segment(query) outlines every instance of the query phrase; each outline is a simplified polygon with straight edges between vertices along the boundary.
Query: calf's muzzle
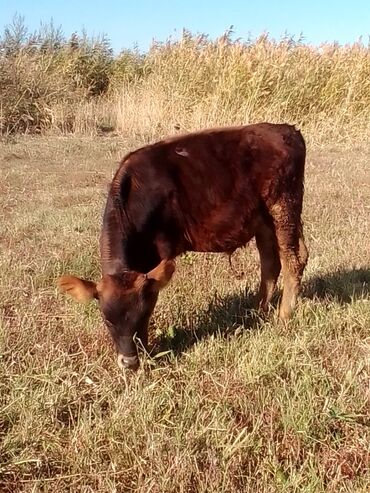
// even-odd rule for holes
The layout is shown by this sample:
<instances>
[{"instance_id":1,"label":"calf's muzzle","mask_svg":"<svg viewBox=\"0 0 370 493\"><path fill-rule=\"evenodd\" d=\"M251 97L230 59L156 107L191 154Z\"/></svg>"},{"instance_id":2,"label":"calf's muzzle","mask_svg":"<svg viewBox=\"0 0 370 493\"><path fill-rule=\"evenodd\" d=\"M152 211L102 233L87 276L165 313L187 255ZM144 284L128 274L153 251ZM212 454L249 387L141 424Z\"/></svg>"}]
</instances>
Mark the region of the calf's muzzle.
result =
<instances>
[{"instance_id":1,"label":"calf's muzzle","mask_svg":"<svg viewBox=\"0 0 370 493\"><path fill-rule=\"evenodd\" d=\"M117 359L118 365L119 367L123 369L127 369L135 371L139 368L139 359L137 355L135 356L124 356L123 354L119 354Z\"/></svg>"}]
</instances>

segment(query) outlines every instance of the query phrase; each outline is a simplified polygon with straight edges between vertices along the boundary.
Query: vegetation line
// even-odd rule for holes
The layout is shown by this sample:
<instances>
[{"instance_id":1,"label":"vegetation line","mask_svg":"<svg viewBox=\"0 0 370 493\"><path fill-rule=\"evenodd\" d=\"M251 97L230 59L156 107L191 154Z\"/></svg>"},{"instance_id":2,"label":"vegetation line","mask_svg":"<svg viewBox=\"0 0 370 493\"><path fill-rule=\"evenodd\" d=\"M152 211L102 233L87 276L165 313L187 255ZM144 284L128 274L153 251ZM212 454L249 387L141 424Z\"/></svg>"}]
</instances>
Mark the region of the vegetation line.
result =
<instances>
[{"instance_id":1,"label":"vegetation line","mask_svg":"<svg viewBox=\"0 0 370 493\"><path fill-rule=\"evenodd\" d=\"M302 128L312 141L322 142L343 140L347 141L362 140L370 125L370 47L361 42L343 46L334 43L314 47L289 37L276 41L265 35L244 42L234 39L231 31L214 40L205 35L193 35L185 30L180 39L153 44L146 54L134 49L126 49L115 56L106 37L92 38L85 33L66 39L61 30L52 24L43 27L39 32L29 33L22 18L18 16L5 29L0 41L0 133L5 134L22 132L31 133L53 133L91 135L114 132L148 141L176 131L186 131L203 127L247 123L265 120L290 122Z\"/></svg>"}]
</instances>

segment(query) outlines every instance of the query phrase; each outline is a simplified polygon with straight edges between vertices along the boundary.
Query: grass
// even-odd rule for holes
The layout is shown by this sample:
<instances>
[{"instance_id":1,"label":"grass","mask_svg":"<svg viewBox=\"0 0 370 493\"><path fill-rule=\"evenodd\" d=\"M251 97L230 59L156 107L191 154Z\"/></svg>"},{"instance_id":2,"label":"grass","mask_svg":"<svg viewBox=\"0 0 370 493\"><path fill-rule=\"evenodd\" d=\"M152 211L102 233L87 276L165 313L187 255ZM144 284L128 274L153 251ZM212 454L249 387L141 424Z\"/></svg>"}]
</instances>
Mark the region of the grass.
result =
<instances>
[{"instance_id":1,"label":"grass","mask_svg":"<svg viewBox=\"0 0 370 493\"><path fill-rule=\"evenodd\" d=\"M370 487L370 237L369 230L370 179L367 144L350 148L334 146L308 147L304 216L307 241L311 253L296 314L287 326L279 324L274 313L264 321L251 308L258 281L258 257L253 243L234 255L234 268L245 275L240 281L230 270L226 256L190 253L179 259L177 271L169 287L162 293L152 322L153 355L144 357L142 368L135 374L122 373L117 367L113 348L95 305L81 306L58 294L54 282L62 272L97 278L99 274L98 239L107 186L122 154L144 142L141 134L134 138L11 137L0 142L0 244L0 311L0 491L5 492L213 492L331 492L366 493Z\"/></svg>"},{"instance_id":2,"label":"grass","mask_svg":"<svg viewBox=\"0 0 370 493\"><path fill-rule=\"evenodd\" d=\"M369 136L370 47L360 41L351 45L340 46L335 43L314 47L289 37L276 41L265 35L248 41L235 40L231 31L216 39L184 31L180 39L153 44L146 54L127 49L115 57L106 38L93 39L75 34L68 40L52 23L37 33L29 34L22 17L16 16L0 37L0 135L24 133L92 135L116 132L144 142L172 132L179 127L184 131L210 126L249 123L261 120L299 124L315 143L346 141L361 143Z\"/></svg>"}]
</instances>

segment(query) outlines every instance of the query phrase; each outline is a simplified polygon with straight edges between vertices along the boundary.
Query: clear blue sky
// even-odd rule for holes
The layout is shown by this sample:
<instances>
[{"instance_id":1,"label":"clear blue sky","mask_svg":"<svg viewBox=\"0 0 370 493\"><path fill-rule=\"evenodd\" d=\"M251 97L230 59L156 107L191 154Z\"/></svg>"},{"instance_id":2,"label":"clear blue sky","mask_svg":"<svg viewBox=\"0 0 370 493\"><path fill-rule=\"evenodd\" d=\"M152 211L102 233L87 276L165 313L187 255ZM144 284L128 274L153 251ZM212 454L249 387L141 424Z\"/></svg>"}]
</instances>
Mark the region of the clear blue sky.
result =
<instances>
[{"instance_id":1,"label":"clear blue sky","mask_svg":"<svg viewBox=\"0 0 370 493\"><path fill-rule=\"evenodd\" d=\"M123 48L128 48L137 43L141 50L147 50L153 38L162 42L171 35L176 37L184 27L195 33L202 32L214 37L220 35L233 24L236 37L247 38L249 34L253 37L267 31L273 38L279 38L285 31L298 37L302 32L306 42L313 44L336 40L342 44L355 42L362 35L366 44L370 33L370 0L181 0L0 0L0 30L10 21L15 13L23 15L31 31L39 27L40 21L48 22L52 17L56 26L61 25L65 34L69 35L75 31L81 32L84 27L90 35L107 34L116 52Z\"/></svg>"}]
</instances>

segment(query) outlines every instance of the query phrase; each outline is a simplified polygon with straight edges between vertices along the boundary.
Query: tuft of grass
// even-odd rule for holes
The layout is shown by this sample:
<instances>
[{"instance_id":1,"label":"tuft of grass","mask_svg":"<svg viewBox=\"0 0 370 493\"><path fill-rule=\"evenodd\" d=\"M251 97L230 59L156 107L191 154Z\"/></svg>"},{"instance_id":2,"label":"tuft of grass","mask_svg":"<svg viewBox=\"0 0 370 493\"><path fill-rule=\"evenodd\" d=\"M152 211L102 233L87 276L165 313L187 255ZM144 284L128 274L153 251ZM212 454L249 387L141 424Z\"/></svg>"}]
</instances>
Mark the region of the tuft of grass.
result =
<instances>
[{"instance_id":1,"label":"tuft of grass","mask_svg":"<svg viewBox=\"0 0 370 493\"><path fill-rule=\"evenodd\" d=\"M253 243L235 254L232 265L245 276L241 281L229 270L228 259L221 255L189 253L180 258L173 281L161 295L153 318L151 332L153 351L142 358L142 367L136 374L122 373L116 365L114 351L95 304L81 306L58 294L54 283L59 274L68 273L99 279L98 239L107 186L121 156L146 139L108 138L24 137L18 136L1 141L0 222L0 491L16 493L40 491L123 492L294 492L366 493L370 486L370 279L369 224L370 182L367 146L308 148L304 218L310 258L297 310L289 325L279 324L274 311L263 321L253 309L253 297L258 285L258 256Z\"/></svg>"}]
</instances>

